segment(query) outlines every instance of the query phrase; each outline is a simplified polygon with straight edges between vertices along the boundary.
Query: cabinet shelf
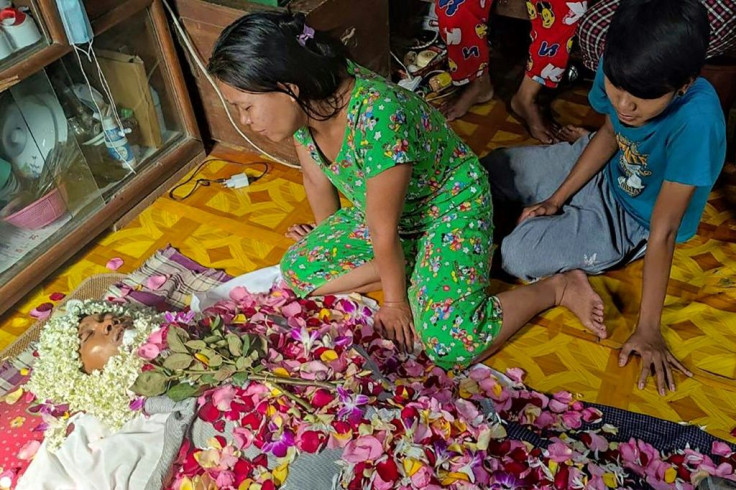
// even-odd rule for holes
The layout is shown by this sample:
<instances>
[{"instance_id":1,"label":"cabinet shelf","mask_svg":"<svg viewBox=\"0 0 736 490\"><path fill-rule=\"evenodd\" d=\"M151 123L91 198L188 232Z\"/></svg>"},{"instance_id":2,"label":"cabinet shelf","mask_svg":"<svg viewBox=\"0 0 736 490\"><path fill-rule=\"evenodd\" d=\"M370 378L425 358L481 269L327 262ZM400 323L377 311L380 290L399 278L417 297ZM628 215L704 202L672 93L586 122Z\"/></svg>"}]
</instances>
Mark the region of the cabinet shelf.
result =
<instances>
[{"instance_id":1,"label":"cabinet shelf","mask_svg":"<svg viewBox=\"0 0 736 490\"><path fill-rule=\"evenodd\" d=\"M0 177L0 315L100 233L122 221L127 221L205 157L203 146L161 0L95 0L86 2L95 35L93 58L78 53L66 42L54 0L15 0L30 8L44 35L36 45L12 54L13 58L0 67Z\"/></svg>"}]
</instances>

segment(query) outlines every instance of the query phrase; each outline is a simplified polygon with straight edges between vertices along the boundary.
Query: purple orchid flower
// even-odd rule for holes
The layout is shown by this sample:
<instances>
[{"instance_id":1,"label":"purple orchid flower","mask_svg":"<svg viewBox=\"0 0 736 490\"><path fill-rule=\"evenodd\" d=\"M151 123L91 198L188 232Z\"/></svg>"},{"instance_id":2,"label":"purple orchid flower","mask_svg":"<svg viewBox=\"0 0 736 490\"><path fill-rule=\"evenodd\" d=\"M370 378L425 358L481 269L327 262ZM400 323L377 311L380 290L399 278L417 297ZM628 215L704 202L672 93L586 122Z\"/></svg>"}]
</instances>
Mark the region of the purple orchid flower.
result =
<instances>
[{"instance_id":1,"label":"purple orchid flower","mask_svg":"<svg viewBox=\"0 0 736 490\"><path fill-rule=\"evenodd\" d=\"M142 409L144 407L145 403L145 398L143 397L138 397L130 401L129 408L133 411L138 411Z\"/></svg>"},{"instance_id":2,"label":"purple orchid flower","mask_svg":"<svg viewBox=\"0 0 736 490\"><path fill-rule=\"evenodd\" d=\"M343 387L339 386L337 388L339 400L342 405L338 413L338 418L346 418L352 423L357 423L362 418L364 411L359 407L367 404L370 402L370 398L366 395L360 394L355 395L352 391L343 389Z\"/></svg>"},{"instance_id":3,"label":"purple orchid flower","mask_svg":"<svg viewBox=\"0 0 736 490\"><path fill-rule=\"evenodd\" d=\"M489 488L493 490L514 489L524 487L524 481L511 473L500 471L495 471L491 477L491 485Z\"/></svg>"},{"instance_id":4,"label":"purple orchid flower","mask_svg":"<svg viewBox=\"0 0 736 490\"><path fill-rule=\"evenodd\" d=\"M295 438L294 433L288 430L284 430L279 439L274 441L269 442L263 445L262 451L271 453L277 457L285 457L289 448L295 445ZM269 428L272 426L269 423Z\"/></svg>"},{"instance_id":5,"label":"purple orchid flower","mask_svg":"<svg viewBox=\"0 0 736 490\"><path fill-rule=\"evenodd\" d=\"M319 334L317 331L313 331L310 333L306 327L303 326L298 329L295 328L291 330L291 338L303 344L304 352L305 357L309 357L313 343L317 340Z\"/></svg>"},{"instance_id":6,"label":"purple orchid flower","mask_svg":"<svg viewBox=\"0 0 736 490\"><path fill-rule=\"evenodd\" d=\"M165 312L165 320L169 323L189 324L194 318L196 314L195 312L190 310L185 312L180 311L178 312Z\"/></svg>"},{"instance_id":7,"label":"purple orchid flower","mask_svg":"<svg viewBox=\"0 0 736 490\"><path fill-rule=\"evenodd\" d=\"M344 335L340 335L334 339L334 346L337 347L343 347L351 345L353 340L351 336Z\"/></svg>"}]
</instances>

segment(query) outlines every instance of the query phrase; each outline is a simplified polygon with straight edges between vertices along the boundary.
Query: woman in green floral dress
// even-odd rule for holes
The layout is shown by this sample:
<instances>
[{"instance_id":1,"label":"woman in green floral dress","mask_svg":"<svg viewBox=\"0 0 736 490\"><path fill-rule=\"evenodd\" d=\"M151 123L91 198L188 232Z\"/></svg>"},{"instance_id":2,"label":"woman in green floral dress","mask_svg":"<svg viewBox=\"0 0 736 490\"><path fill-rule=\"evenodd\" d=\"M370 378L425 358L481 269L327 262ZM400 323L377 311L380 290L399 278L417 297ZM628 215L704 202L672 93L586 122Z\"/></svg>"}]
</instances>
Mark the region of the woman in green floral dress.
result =
<instances>
[{"instance_id":1,"label":"woman in green floral dress","mask_svg":"<svg viewBox=\"0 0 736 490\"><path fill-rule=\"evenodd\" d=\"M485 359L533 316L559 303L573 310L587 327L604 337L602 302L581 271L573 271L493 296L488 294L493 232L491 199L487 174L471 151L447 125L442 115L416 96L346 59L340 43L306 25L303 16L284 13L261 13L244 16L226 29L217 41L209 66L227 100L239 110L241 123L275 142L293 138L304 175L304 185L317 225L300 224L290 227L288 235L299 241L287 251L280 265L286 282L301 296L384 290L384 299L375 321L388 337L411 351L417 338L431 359L448 370ZM340 210L339 191L353 204Z\"/></svg>"}]
</instances>

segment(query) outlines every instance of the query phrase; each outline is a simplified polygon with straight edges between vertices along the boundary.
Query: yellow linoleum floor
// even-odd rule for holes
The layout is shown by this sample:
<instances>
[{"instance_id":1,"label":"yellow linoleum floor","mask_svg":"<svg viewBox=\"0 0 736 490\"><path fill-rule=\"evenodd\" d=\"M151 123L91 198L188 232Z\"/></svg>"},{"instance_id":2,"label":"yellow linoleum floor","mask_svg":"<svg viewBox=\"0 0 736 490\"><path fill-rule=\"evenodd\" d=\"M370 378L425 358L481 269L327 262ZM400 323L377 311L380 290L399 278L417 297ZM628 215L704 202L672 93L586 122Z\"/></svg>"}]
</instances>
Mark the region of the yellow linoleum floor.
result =
<instances>
[{"instance_id":1,"label":"yellow linoleum floor","mask_svg":"<svg viewBox=\"0 0 736 490\"><path fill-rule=\"evenodd\" d=\"M528 373L528 385L547 392L565 389L579 394L585 400L611 405L676 421L686 421L702 426L712 434L736 442L729 432L736 427L736 208L723 189L712 194L697 237L678 247L663 318L666 339L674 352L696 374L692 380L677 376L678 391L660 398L651 380L643 392L636 388L639 360L622 369L617 366L618 349L634 327L640 293L642 262L591 280L605 300L609 339L598 343L567 311L557 308L534 320L489 362L496 368L523 367ZM124 229L102 236L0 319L0 351L34 322L28 312L54 292L68 292L89 275L108 272L104 265L114 256L125 260L119 272L131 272L158 249L170 243L184 254L209 267L223 268L233 276L277 263L291 242L282 235L291 223L310 220L310 213L299 171L273 164L267 176L246 189L232 191L214 187L202 188L183 203L162 196ZM502 102L495 100L478 108L453 126L480 155L496 147L532 143L519 123L509 116ZM601 119L588 108L584 90L566 91L553 106L563 121L595 125ZM239 166L215 161L204 168L204 176L228 176L243 170ZM258 157L218 147L214 156L255 162ZM259 174L258 165L249 172Z\"/></svg>"}]
</instances>

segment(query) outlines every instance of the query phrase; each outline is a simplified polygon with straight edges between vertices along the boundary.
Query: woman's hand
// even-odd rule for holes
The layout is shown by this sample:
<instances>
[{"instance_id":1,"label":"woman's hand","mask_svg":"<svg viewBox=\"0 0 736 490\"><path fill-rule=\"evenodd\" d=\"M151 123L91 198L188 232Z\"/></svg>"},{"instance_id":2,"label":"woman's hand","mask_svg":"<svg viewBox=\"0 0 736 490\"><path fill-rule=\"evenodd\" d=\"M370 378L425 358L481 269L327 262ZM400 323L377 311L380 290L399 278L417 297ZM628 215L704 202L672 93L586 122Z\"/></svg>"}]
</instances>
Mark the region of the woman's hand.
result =
<instances>
[{"instance_id":1,"label":"woman's hand","mask_svg":"<svg viewBox=\"0 0 736 490\"><path fill-rule=\"evenodd\" d=\"M655 373L658 391L660 395L664 396L666 392L666 385L672 393L676 390L671 366L679 370L687 376L692 378L692 373L683 366L670 352L663 337L658 329L645 329L637 328L622 347L619 359L619 367L626 366L632 352L637 352L642 358L642 368L638 383L639 389L643 389L652 367Z\"/></svg>"},{"instance_id":2,"label":"woman's hand","mask_svg":"<svg viewBox=\"0 0 736 490\"><path fill-rule=\"evenodd\" d=\"M300 240L306 236L315 228L315 224L311 223L307 224L295 224L290 226L286 232L285 236L292 239L296 241Z\"/></svg>"},{"instance_id":3,"label":"woman's hand","mask_svg":"<svg viewBox=\"0 0 736 490\"><path fill-rule=\"evenodd\" d=\"M394 341L399 349L409 353L413 352L414 348L414 340L416 336L413 323L413 317L410 305L405 301L398 302L384 302L374 318L376 326L390 340Z\"/></svg>"},{"instance_id":4,"label":"woman's hand","mask_svg":"<svg viewBox=\"0 0 736 490\"><path fill-rule=\"evenodd\" d=\"M520 223L529 218L540 216L548 216L557 214L560 210L560 206L549 200L547 200L540 203L524 208L518 221Z\"/></svg>"}]
</instances>

